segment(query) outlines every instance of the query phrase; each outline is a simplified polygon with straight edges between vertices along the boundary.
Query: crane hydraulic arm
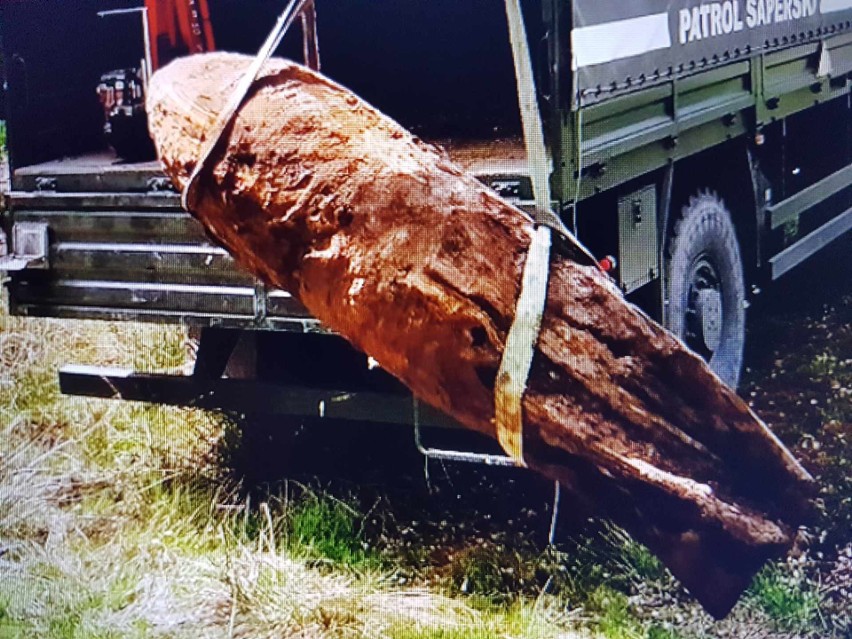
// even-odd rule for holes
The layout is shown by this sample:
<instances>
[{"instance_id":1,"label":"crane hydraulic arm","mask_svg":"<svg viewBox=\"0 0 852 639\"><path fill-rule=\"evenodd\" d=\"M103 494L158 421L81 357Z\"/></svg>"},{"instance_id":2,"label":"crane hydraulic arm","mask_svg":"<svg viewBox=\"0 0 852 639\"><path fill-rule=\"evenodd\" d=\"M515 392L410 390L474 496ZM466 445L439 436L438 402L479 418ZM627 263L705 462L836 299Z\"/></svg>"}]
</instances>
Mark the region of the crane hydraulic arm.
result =
<instances>
[{"instance_id":1,"label":"crane hydraulic arm","mask_svg":"<svg viewBox=\"0 0 852 639\"><path fill-rule=\"evenodd\" d=\"M207 0L146 0L148 27L152 39L151 50L152 72L178 56L215 50L215 44Z\"/></svg>"}]
</instances>

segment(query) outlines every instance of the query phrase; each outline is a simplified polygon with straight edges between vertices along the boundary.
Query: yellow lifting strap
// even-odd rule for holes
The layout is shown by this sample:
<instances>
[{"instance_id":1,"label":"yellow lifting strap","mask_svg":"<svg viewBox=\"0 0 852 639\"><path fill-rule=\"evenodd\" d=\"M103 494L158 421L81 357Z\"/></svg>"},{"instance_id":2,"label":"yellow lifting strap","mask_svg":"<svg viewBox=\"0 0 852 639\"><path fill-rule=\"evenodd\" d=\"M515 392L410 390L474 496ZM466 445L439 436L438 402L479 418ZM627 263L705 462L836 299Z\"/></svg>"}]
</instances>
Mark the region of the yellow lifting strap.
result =
<instances>
[{"instance_id":1,"label":"yellow lifting strap","mask_svg":"<svg viewBox=\"0 0 852 639\"><path fill-rule=\"evenodd\" d=\"M495 422L497 438L505 452L520 465L525 465L523 450L523 401L546 303L553 229L593 263L597 263L594 258L564 226L558 216L552 212L549 180L552 169L551 160L547 152L527 36L519 0L504 0L510 35L524 139L536 210L535 220L536 226L527 254L513 323L508 333L495 385Z\"/></svg>"},{"instance_id":2,"label":"yellow lifting strap","mask_svg":"<svg viewBox=\"0 0 852 639\"><path fill-rule=\"evenodd\" d=\"M526 465L523 454L523 412L522 403L540 329L546 297L549 271L549 260L551 244L551 228L541 225L536 230L527 255L514 321L508 333L495 385L495 407L496 429L498 440L505 452L521 465Z\"/></svg>"}]
</instances>

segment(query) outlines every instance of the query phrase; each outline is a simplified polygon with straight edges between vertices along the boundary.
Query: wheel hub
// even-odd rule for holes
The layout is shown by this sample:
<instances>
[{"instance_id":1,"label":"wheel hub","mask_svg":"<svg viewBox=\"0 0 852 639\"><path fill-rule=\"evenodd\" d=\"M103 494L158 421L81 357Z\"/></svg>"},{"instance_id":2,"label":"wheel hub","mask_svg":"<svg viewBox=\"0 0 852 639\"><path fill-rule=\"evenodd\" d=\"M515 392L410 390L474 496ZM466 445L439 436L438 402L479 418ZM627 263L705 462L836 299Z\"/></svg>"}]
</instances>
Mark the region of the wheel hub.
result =
<instances>
[{"instance_id":1,"label":"wheel hub","mask_svg":"<svg viewBox=\"0 0 852 639\"><path fill-rule=\"evenodd\" d=\"M705 254L694 263L690 274L688 298L686 340L688 345L709 360L722 343L723 310L720 278L713 264Z\"/></svg>"},{"instance_id":2,"label":"wheel hub","mask_svg":"<svg viewBox=\"0 0 852 639\"><path fill-rule=\"evenodd\" d=\"M722 325L722 306L721 295L719 291L711 288L698 291L696 305L703 342L708 349L715 352L721 343Z\"/></svg>"}]
</instances>

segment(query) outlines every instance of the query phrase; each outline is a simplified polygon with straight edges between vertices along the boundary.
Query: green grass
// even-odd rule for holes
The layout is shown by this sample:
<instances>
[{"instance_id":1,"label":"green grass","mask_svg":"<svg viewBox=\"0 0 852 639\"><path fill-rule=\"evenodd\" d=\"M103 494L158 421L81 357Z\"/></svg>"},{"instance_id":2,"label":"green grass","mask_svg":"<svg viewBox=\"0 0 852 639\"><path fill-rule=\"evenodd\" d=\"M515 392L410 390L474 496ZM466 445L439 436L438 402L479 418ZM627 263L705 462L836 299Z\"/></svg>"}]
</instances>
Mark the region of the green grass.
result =
<instances>
[{"instance_id":1,"label":"green grass","mask_svg":"<svg viewBox=\"0 0 852 639\"><path fill-rule=\"evenodd\" d=\"M435 628L427 630L413 630L409 628L397 628L392 630L389 636L392 639L492 639L491 629L485 628L448 629Z\"/></svg>"},{"instance_id":2,"label":"green grass","mask_svg":"<svg viewBox=\"0 0 852 639\"><path fill-rule=\"evenodd\" d=\"M770 617L779 628L795 632L801 632L821 625L820 607L821 599L815 587L804 579L787 569L774 565L766 568L756 576L749 591L750 600L758 608Z\"/></svg>"},{"instance_id":3,"label":"green grass","mask_svg":"<svg viewBox=\"0 0 852 639\"><path fill-rule=\"evenodd\" d=\"M674 629L664 627L657 625L651 625L647 631L647 639L682 639L684 636Z\"/></svg>"},{"instance_id":4,"label":"green grass","mask_svg":"<svg viewBox=\"0 0 852 639\"><path fill-rule=\"evenodd\" d=\"M605 525L601 534L603 545L602 555L601 559L603 564L611 564L611 570L619 575L621 580L633 584L650 581L670 581L670 575L661 562L643 545L635 541L622 529L612 525Z\"/></svg>"},{"instance_id":5,"label":"green grass","mask_svg":"<svg viewBox=\"0 0 852 639\"><path fill-rule=\"evenodd\" d=\"M0 599L0 639L16 639L25 637L25 627L12 618L10 611L9 602L5 596Z\"/></svg>"},{"instance_id":6,"label":"green grass","mask_svg":"<svg viewBox=\"0 0 852 639\"><path fill-rule=\"evenodd\" d=\"M612 639L683 639L716 635L715 626L704 616L696 630L680 614L696 610L657 559L618 528L606 525L551 550L526 540L477 542L460 538L444 565L414 569L404 561L431 561L425 549L403 559L371 537L359 504L376 501L335 496L329 491L286 482L280 489L243 490L224 460L236 426L219 416L199 411L61 396L55 370L66 361L157 370L181 370L186 364L186 335L178 328L13 318L0 312L0 615L0 638L37 637L64 639L239 637L326 637L334 639L476 639L485 638L566 639L584 636ZM754 626L754 619L792 638L821 627L818 593L810 582L780 566L761 575L734 617ZM652 618L636 602L637 593L657 597L661 618ZM813 364L827 375L843 373L842 365L823 358ZM371 517L394 517L371 509Z\"/></svg>"},{"instance_id":7,"label":"green grass","mask_svg":"<svg viewBox=\"0 0 852 639\"><path fill-rule=\"evenodd\" d=\"M601 523L597 530L575 538L550 555L545 563L548 573L555 575L555 585L573 605L590 605L595 608L594 600L602 587L624 594L630 594L640 588L677 593L677 585L673 578L657 558L653 556L647 548L630 538L624 530L607 523Z\"/></svg>"},{"instance_id":8,"label":"green grass","mask_svg":"<svg viewBox=\"0 0 852 639\"><path fill-rule=\"evenodd\" d=\"M627 598L625 594L612 589L606 586L601 586L590 595L587 606L590 611L596 613L597 620L594 624L601 633L609 639L642 639L645 635L643 627L634 614L630 611Z\"/></svg>"},{"instance_id":9,"label":"green grass","mask_svg":"<svg viewBox=\"0 0 852 639\"><path fill-rule=\"evenodd\" d=\"M539 555L533 548L510 547L505 544L489 544L483 543L461 548L454 555L449 567L448 586L451 593L468 595L482 607L487 607L509 603L514 599L517 593L529 589L529 584L533 583L540 564Z\"/></svg>"},{"instance_id":10,"label":"green grass","mask_svg":"<svg viewBox=\"0 0 852 639\"><path fill-rule=\"evenodd\" d=\"M827 352L821 352L816 355L808 362L803 366L803 370L810 378L818 380L834 377L843 365L835 354Z\"/></svg>"},{"instance_id":11,"label":"green grass","mask_svg":"<svg viewBox=\"0 0 852 639\"><path fill-rule=\"evenodd\" d=\"M309 494L296 504L289 515L288 530L289 548L295 553L309 558L326 560L340 566L357 567L378 564L379 559L375 552L370 550L363 537L361 522L362 516L354 506L328 496Z\"/></svg>"},{"instance_id":12,"label":"green grass","mask_svg":"<svg viewBox=\"0 0 852 639\"><path fill-rule=\"evenodd\" d=\"M387 639L492 639L496 637L535 639L578 639L589 637L588 633L580 629L577 623L571 623L561 602L555 597L541 596L534 600L519 599L500 609L488 611L476 611L471 617L447 621L440 625L431 624L428 618L424 619L425 623L405 624L401 623L391 626L386 634Z\"/></svg>"}]
</instances>

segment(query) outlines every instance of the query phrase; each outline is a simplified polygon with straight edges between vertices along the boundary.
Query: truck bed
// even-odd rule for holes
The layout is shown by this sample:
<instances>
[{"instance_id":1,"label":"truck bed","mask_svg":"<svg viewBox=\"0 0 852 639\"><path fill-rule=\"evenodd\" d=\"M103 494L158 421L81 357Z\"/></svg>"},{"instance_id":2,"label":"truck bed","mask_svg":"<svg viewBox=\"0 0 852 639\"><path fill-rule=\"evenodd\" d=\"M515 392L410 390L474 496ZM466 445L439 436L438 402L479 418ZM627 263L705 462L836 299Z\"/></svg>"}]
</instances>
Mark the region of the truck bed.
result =
<instances>
[{"instance_id":1,"label":"truck bed","mask_svg":"<svg viewBox=\"0 0 852 639\"><path fill-rule=\"evenodd\" d=\"M159 172L159 162L155 160L143 162L127 162L119 158L111 151L105 150L99 152L68 158L61 158L21 168L16 171L16 175L21 177L36 176L52 176L68 174L76 174L101 173L109 175L115 175L127 172L149 171L154 172Z\"/></svg>"},{"instance_id":2,"label":"truck bed","mask_svg":"<svg viewBox=\"0 0 852 639\"><path fill-rule=\"evenodd\" d=\"M133 192L153 190L158 184L160 189L166 186L159 163L155 160L144 162L126 162L116 157L113 152L105 150L73 157L65 157L31 165L16 169L13 175L13 189L19 191L102 192Z\"/></svg>"},{"instance_id":3,"label":"truck bed","mask_svg":"<svg viewBox=\"0 0 852 639\"><path fill-rule=\"evenodd\" d=\"M182 322L200 325L263 326L301 332L319 330L319 326L293 298L283 291L269 291L233 265L230 256L208 238L200 224L180 207L179 196L156 161L128 163L106 150L71 158L61 158L16 169L9 199L13 223L26 225L33 233L46 235L47 259L40 266L13 273L9 284L12 313L27 315ZM530 188L522 139L507 138L487 140L435 139L460 166L523 207Z\"/></svg>"},{"instance_id":4,"label":"truck bed","mask_svg":"<svg viewBox=\"0 0 852 639\"><path fill-rule=\"evenodd\" d=\"M63 190L119 191L123 186L128 190L148 189L148 180L163 176L158 160L130 163L117 157L113 151L104 150L74 157L60 158L20 168L14 172L16 189L27 191L36 190L51 190L45 179L62 179L68 184ZM438 139L429 141L445 149L453 161L469 172L486 180L492 176L528 176L525 148L521 137L489 139ZM90 185L91 189L82 189Z\"/></svg>"},{"instance_id":5,"label":"truck bed","mask_svg":"<svg viewBox=\"0 0 852 639\"><path fill-rule=\"evenodd\" d=\"M487 182L491 178L498 176L513 177L528 177L529 171L523 139L518 137L479 140L457 139L434 140L433 143L445 149L453 161L459 165L468 172L473 174Z\"/></svg>"}]
</instances>

